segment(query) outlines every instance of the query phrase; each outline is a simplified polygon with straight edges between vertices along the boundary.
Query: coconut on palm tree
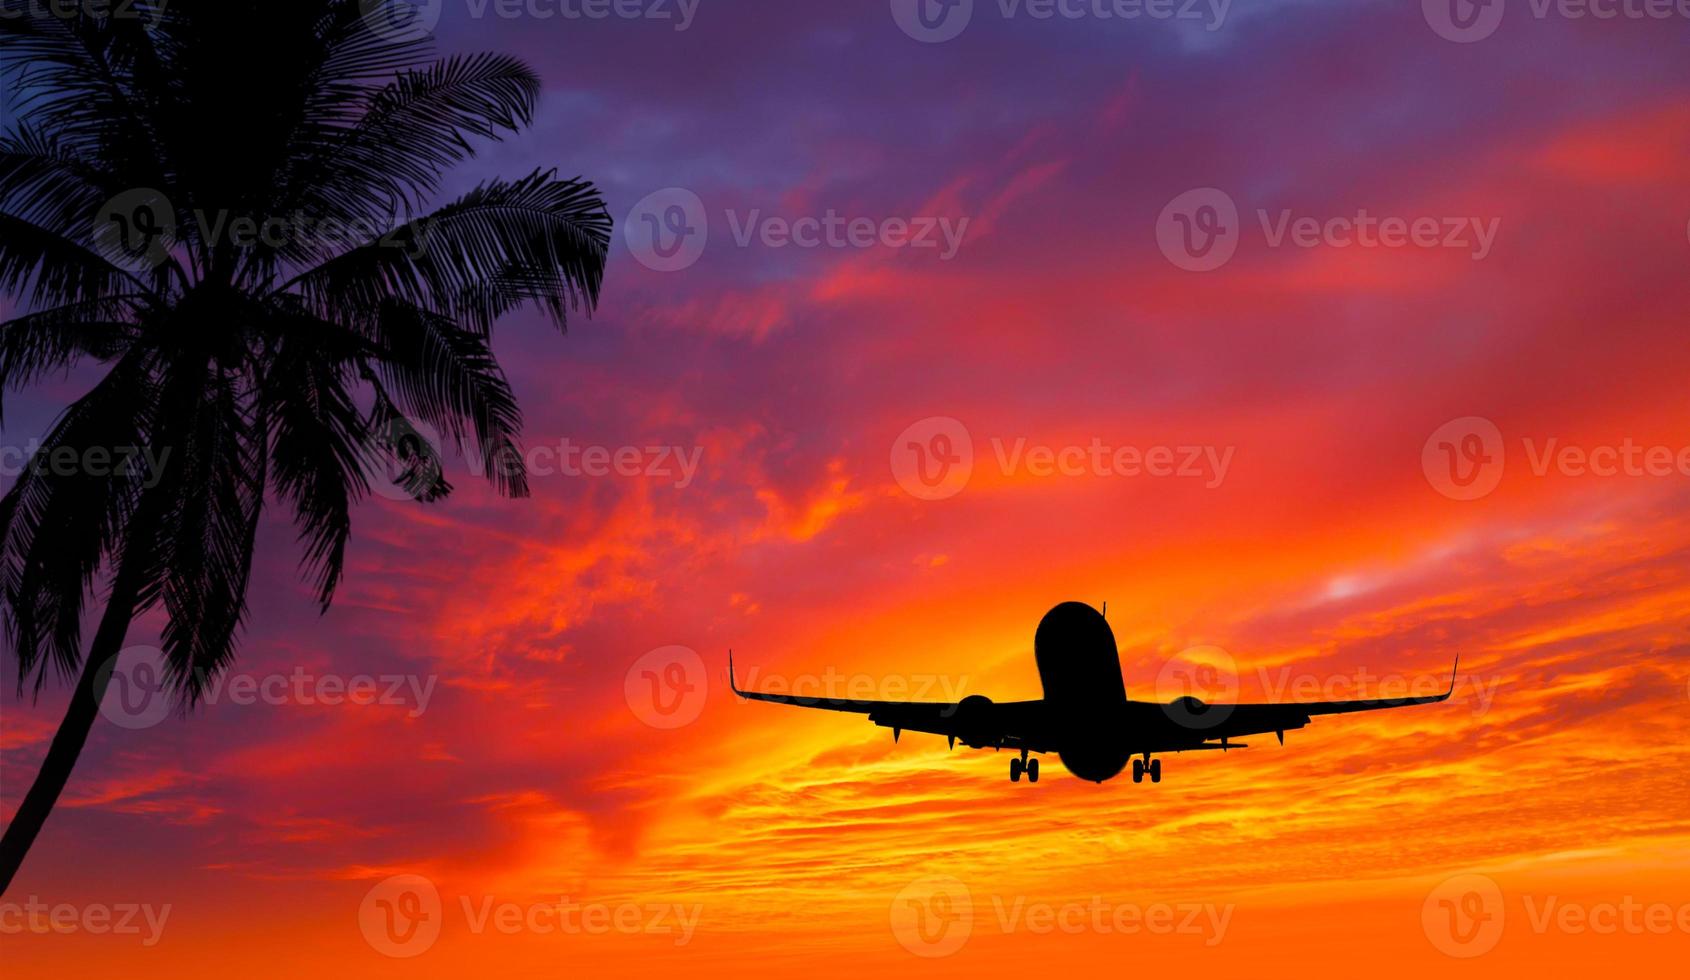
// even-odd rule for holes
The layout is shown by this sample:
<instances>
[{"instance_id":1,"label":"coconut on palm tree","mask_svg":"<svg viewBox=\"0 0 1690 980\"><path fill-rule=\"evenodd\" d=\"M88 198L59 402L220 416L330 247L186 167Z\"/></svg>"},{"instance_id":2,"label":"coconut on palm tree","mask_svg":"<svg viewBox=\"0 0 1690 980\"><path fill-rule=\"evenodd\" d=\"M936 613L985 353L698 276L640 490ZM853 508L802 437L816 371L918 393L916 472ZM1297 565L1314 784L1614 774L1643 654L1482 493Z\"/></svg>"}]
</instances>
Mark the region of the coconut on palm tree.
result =
<instances>
[{"instance_id":1,"label":"coconut on palm tree","mask_svg":"<svg viewBox=\"0 0 1690 980\"><path fill-rule=\"evenodd\" d=\"M486 183L431 210L443 172L472 154L477 139L497 139L529 124L542 86L520 60L492 54L433 59L426 35L387 18L390 0L163 0L83 6L0 0L0 82L7 105L0 137L0 291L15 311L0 327L0 395L80 367L91 386L54 420L0 505L0 620L16 661L18 690L39 693L49 674L73 685L69 706L37 775L0 842L0 893L8 886L65 785L97 715L112 663L137 615L156 610L166 685L183 709L194 706L236 655L257 529L267 501L286 509L298 529L304 573L325 610L342 576L353 508L383 474L420 502L448 493L438 448L410 427L432 428L510 496L525 495L518 405L489 345L500 316L532 304L558 327L597 304L612 223L594 185L544 172Z\"/></svg>"}]
</instances>

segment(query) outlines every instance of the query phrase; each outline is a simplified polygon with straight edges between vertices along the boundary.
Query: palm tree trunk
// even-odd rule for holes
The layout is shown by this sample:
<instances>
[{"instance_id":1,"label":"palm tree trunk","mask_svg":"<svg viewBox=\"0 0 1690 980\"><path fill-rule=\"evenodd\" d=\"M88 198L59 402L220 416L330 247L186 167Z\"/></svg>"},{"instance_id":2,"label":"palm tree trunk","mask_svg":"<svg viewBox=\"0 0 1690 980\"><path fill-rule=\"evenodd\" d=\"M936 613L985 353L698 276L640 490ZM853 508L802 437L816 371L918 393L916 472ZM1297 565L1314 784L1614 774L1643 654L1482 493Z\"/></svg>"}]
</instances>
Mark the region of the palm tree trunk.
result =
<instances>
[{"instance_id":1,"label":"palm tree trunk","mask_svg":"<svg viewBox=\"0 0 1690 980\"><path fill-rule=\"evenodd\" d=\"M65 714L36 777L0 842L0 896L4 895L63 790L92 728L112 672L102 670L120 651L134 613L136 591L129 576L119 573Z\"/></svg>"}]
</instances>

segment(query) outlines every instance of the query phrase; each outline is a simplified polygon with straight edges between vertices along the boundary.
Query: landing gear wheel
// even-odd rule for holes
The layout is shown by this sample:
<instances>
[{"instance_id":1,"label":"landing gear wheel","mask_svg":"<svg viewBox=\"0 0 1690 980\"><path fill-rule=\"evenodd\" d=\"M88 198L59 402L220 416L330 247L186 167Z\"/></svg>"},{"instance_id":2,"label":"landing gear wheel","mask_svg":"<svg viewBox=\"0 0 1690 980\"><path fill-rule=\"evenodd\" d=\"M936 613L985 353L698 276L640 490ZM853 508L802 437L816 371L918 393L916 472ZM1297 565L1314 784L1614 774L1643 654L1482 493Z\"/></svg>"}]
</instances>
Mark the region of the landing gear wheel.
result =
<instances>
[{"instance_id":1,"label":"landing gear wheel","mask_svg":"<svg viewBox=\"0 0 1690 980\"><path fill-rule=\"evenodd\" d=\"M1135 758L1132 762L1132 778L1135 783L1142 783L1145 773L1145 767L1143 761Z\"/></svg>"},{"instance_id":2,"label":"landing gear wheel","mask_svg":"<svg viewBox=\"0 0 1690 980\"><path fill-rule=\"evenodd\" d=\"M1156 759L1151 762L1149 768L1150 779L1154 783L1159 783L1161 779L1161 759Z\"/></svg>"},{"instance_id":3,"label":"landing gear wheel","mask_svg":"<svg viewBox=\"0 0 1690 980\"><path fill-rule=\"evenodd\" d=\"M1019 782L1025 767L1020 759L1012 759L1009 768L1010 773L1009 777L1011 782Z\"/></svg>"},{"instance_id":4,"label":"landing gear wheel","mask_svg":"<svg viewBox=\"0 0 1690 980\"><path fill-rule=\"evenodd\" d=\"M1037 783L1039 779L1039 761L1036 759L1031 759L1026 763L1025 769L1029 783Z\"/></svg>"}]
</instances>

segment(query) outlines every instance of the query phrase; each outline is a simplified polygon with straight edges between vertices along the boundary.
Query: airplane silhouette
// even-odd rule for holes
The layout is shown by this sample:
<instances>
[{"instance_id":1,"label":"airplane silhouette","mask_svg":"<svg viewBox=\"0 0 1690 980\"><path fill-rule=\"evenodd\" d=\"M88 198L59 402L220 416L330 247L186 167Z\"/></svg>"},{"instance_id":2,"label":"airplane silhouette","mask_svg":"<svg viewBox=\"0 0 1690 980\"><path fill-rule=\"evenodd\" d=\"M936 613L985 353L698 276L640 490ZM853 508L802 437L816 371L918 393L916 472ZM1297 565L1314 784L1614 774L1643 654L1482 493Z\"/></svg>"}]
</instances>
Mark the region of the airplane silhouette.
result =
<instances>
[{"instance_id":1,"label":"airplane silhouette","mask_svg":"<svg viewBox=\"0 0 1690 980\"><path fill-rule=\"evenodd\" d=\"M1161 759L1151 759L1157 753L1246 748L1233 737L1274 732L1282 745L1285 731L1306 727L1312 716L1374 710L1446 701L1453 691L1460 660L1457 655L1448 690L1441 695L1367 700L1212 705L1188 695L1165 704L1130 700L1125 691L1115 639L1103 614L1083 602L1066 602L1053 607L1042 619L1035 634L1035 658L1045 696L1042 700L996 703L982 695L971 695L958 702L871 701L797 696L743 690L737 687L729 651L729 687L743 698L868 715L875 725L892 728L895 742L904 730L945 735L953 748L958 740L970 747L1020 750L1009 766L1010 781L1039 781L1039 760L1028 755L1055 752L1065 768L1080 779L1101 783L1119 774L1131 760L1133 782L1161 782Z\"/></svg>"}]
</instances>

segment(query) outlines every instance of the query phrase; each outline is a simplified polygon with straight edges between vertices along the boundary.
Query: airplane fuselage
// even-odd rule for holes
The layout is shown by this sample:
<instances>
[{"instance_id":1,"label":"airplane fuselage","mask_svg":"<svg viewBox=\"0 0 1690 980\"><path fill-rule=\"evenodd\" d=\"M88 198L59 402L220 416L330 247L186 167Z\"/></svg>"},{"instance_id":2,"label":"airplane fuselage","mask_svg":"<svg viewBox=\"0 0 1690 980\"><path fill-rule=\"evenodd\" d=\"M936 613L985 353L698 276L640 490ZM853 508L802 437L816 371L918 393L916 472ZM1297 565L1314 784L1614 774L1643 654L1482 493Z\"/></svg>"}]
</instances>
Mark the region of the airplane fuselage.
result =
<instances>
[{"instance_id":1,"label":"airplane fuselage","mask_svg":"<svg viewBox=\"0 0 1690 980\"><path fill-rule=\"evenodd\" d=\"M1057 754L1065 767L1077 777L1099 783L1118 774L1131 757L1122 731L1128 715L1128 703L1113 631L1102 614L1083 602L1066 602L1053 607L1039 622L1034 641L1035 660L1051 719L1063 733Z\"/></svg>"}]
</instances>

